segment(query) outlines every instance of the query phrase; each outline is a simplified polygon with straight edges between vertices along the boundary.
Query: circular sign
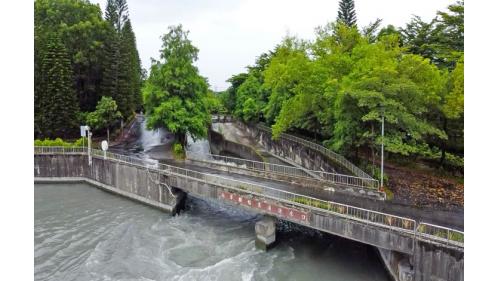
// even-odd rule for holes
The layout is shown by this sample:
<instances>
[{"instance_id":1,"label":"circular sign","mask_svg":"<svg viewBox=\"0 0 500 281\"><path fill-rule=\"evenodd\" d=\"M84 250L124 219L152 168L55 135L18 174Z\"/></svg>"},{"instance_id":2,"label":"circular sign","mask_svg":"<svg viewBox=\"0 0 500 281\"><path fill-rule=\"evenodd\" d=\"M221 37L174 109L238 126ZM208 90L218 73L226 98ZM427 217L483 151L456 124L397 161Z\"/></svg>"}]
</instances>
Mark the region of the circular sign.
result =
<instances>
[{"instance_id":1,"label":"circular sign","mask_svg":"<svg viewBox=\"0 0 500 281\"><path fill-rule=\"evenodd\" d=\"M106 151L108 148L108 142L105 140L101 142L101 147L103 151Z\"/></svg>"}]
</instances>

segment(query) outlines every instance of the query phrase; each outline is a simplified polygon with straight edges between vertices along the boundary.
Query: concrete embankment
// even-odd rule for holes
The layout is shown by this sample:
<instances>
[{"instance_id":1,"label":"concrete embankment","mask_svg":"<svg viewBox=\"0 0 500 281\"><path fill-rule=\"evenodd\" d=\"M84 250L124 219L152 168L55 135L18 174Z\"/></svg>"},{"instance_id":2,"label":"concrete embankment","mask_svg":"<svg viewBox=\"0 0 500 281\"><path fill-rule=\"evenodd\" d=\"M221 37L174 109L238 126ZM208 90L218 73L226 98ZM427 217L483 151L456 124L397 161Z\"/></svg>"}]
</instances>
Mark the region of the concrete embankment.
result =
<instances>
[{"instance_id":1,"label":"concrete embankment","mask_svg":"<svg viewBox=\"0 0 500 281\"><path fill-rule=\"evenodd\" d=\"M119 162L109 161L93 157L91 166L88 165L88 158L83 155L35 155L35 162L34 169L35 181L44 182L84 181L104 190L115 193L163 210L175 213L179 211L185 199L185 193L173 187L166 185L162 175L153 173L146 168Z\"/></svg>"}]
</instances>

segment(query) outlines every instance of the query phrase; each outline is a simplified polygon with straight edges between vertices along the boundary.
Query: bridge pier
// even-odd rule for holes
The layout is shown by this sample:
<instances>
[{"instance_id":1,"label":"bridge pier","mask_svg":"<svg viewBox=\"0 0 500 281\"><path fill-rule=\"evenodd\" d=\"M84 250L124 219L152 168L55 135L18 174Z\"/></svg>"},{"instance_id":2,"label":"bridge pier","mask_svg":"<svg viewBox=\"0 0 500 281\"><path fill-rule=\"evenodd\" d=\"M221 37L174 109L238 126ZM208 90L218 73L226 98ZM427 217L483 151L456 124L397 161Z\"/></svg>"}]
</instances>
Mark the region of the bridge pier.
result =
<instances>
[{"instance_id":1,"label":"bridge pier","mask_svg":"<svg viewBox=\"0 0 500 281\"><path fill-rule=\"evenodd\" d=\"M172 209L172 215L178 215L181 211L185 209L185 204L187 197L187 193L179 189L171 186L172 192L175 196L175 201L174 205Z\"/></svg>"},{"instance_id":2,"label":"bridge pier","mask_svg":"<svg viewBox=\"0 0 500 281\"><path fill-rule=\"evenodd\" d=\"M256 248L266 251L274 246L276 238L276 219L272 217L268 216L264 216L261 220L256 223L255 227L256 237L255 244Z\"/></svg>"},{"instance_id":3,"label":"bridge pier","mask_svg":"<svg viewBox=\"0 0 500 281\"><path fill-rule=\"evenodd\" d=\"M415 280L414 276L415 274L413 266L410 264L413 257L406 254L400 253L394 251L378 248L377 249L387 270L391 276L394 281L413 281Z\"/></svg>"}]
</instances>

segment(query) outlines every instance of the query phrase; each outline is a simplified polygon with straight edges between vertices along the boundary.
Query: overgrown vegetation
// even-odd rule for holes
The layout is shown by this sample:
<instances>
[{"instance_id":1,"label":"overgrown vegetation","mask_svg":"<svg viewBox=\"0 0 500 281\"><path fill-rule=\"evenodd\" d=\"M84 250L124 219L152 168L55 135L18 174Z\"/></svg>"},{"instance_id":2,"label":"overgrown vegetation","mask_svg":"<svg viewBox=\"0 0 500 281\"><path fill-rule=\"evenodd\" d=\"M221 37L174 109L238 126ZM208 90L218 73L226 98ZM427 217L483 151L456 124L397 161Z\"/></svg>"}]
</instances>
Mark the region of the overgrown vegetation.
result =
<instances>
[{"instance_id":1,"label":"overgrown vegetation","mask_svg":"<svg viewBox=\"0 0 500 281\"><path fill-rule=\"evenodd\" d=\"M389 25L381 28L381 19L361 29L356 26L353 1L342 1L344 6L339 13L339 19L316 29L316 38L310 42L294 37L287 37L274 49L259 56L253 66L249 66L247 72L234 75L227 81L232 84L227 90L219 95L222 103L230 113L247 122L263 122L272 127L273 136L277 137L284 132L297 132L314 137L331 149L343 154L358 163L380 156L380 146L382 139L380 132L382 118L385 122L384 144L388 159L401 159L422 160L449 170L463 173L464 63L463 41L464 19L463 0L451 5L446 12L438 12L436 18L427 24L415 16L405 27L399 28Z\"/></svg>"}]
</instances>

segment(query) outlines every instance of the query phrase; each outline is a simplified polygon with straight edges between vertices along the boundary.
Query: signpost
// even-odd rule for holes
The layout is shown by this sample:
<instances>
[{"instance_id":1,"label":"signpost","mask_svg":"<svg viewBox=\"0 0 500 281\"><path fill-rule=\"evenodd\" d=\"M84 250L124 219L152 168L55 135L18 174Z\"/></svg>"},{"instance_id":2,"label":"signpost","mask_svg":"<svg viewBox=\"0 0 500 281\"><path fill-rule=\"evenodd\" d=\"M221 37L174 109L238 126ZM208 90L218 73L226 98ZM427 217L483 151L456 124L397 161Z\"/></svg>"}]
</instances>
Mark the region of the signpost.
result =
<instances>
[{"instance_id":1,"label":"signpost","mask_svg":"<svg viewBox=\"0 0 500 281\"><path fill-rule=\"evenodd\" d=\"M86 125L82 125L84 126L80 126L80 133L81 137L89 136L88 137L88 157L89 167L92 163L91 154L91 138L92 134L90 130L90 127ZM82 148L84 148L84 142L82 145Z\"/></svg>"},{"instance_id":2,"label":"signpost","mask_svg":"<svg viewBox=\"0 0 500 281\"><path fill-rule=\"evenodd\" d=\"M101 143L101 147L104 152L104 159L106 159L106 152L108 148L108 142L105 140L104 139Z\"/></svg>"}]
</instances>

